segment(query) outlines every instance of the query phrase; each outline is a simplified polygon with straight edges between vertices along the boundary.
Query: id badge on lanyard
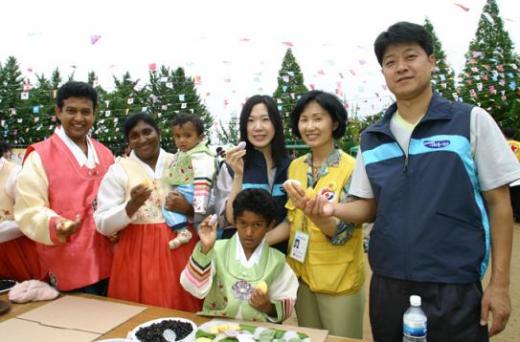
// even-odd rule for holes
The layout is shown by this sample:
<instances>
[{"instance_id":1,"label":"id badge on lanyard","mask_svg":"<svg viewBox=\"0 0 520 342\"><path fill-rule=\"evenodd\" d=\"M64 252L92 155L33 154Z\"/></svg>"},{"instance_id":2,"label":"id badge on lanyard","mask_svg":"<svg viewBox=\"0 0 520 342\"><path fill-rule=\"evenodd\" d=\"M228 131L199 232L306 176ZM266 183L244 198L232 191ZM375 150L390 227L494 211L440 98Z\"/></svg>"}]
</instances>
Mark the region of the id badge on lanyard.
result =
<instances>
[{"instance_id":1,"label":"id badge on lanyard","mask_svg":"<svg viewBox=\"0 0 520 342\"><path fill-rule=\"evenodd\" d=\"M305 260L308 248L309 240L309 234L298 230L295 234L294 240L291 246L291 250L289 256L302 264Z\"/></svg>"}]
</instances>

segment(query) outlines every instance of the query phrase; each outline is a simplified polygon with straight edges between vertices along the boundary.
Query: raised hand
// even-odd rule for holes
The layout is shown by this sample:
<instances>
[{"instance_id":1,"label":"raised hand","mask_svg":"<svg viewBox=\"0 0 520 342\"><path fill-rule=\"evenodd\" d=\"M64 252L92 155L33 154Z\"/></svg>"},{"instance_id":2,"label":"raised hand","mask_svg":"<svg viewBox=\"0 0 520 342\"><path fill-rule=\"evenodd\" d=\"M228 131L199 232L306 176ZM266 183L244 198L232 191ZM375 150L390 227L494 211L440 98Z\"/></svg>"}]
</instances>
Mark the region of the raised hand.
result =
<instances>
[{"instance_id":1,"label":"raised hand","mask_svg":"<svg viewBox=\"0 0 520 342\"><path fill-rule=\"evenodd\" d=\"M246 155L245 144L244 142L240 142L237 146L230 149L226 151L225 155L225 159L227 166L228 164L236 175L243 175L244 165L243 157Z\"/></svg>"},{"instance_id":2,"label":"raised hand","mask_svg":"<svg viewBox=\"0 0 520 342\"><path fill-rule=\"evenodd\" d=\"M130 194L130 199L126 206L126 210L128 217L132 217L137 211L146 201L150 196L152 192L152 188L144 184L139 184L131 189Z\"/></svg>"},{"instance_id":3,"label":"raised hand","mask_svg":"<svg viewBox=\"0 0 520 342\"><path fill-rule=\"evenodd\" d=\"M201 223L198 230L198 233L201 244L202 253L207 254L213 247L215 243L217 235L217 216L214 214L205 218Z\"/></svg>"},{"instance_id":4,"label":"raised hand","mask_svg":"<svg viewBox=\"0 0 520 342\"><path fill-rule=\"evenodd\" d=\"M301 185L300 181L290 179L284 182L283 186L295 207L303 211L307 205L308 199L305 195L305 191Z\"/></svg>"}]
</instances>

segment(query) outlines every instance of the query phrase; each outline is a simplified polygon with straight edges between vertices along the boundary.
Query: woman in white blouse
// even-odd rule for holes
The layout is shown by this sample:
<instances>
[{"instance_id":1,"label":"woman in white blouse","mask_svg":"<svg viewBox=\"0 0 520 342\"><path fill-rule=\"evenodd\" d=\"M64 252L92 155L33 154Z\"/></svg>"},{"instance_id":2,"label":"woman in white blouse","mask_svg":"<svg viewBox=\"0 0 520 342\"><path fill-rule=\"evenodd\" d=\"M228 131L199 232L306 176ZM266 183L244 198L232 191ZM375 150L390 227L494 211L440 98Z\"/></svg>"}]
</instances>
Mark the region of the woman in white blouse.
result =
<instances>
[{"instance_id":1,"label":"woman in white blouse","mask_svg":"<svg viewBox=\"0 0 520 342\"><path fill-rule=\"evenodd\" d=\"M118 233L119 239L116 245L108 292L107 296L136 302L194 312L200 309L202 303L184 290L179 282L180 274L186 264L197 241L196 237L188 243L174 250L168 249L168 242L174 238L176 233L165 224L161 209L165 201L168 209L190 215L192 211L191 205L179 194L174 192L167 194L162 181L163 174L172 162L173 155L160 149L160 133L157 125L151 117L145 113L135 113L124 122L124 133L132 152L128 158L122 158L109 169L101 184L98 195L98 206L95 212L95 219L98 231L107 236ZM193 231L193 237L198 235Z\"/></svg>"}]
</instances>

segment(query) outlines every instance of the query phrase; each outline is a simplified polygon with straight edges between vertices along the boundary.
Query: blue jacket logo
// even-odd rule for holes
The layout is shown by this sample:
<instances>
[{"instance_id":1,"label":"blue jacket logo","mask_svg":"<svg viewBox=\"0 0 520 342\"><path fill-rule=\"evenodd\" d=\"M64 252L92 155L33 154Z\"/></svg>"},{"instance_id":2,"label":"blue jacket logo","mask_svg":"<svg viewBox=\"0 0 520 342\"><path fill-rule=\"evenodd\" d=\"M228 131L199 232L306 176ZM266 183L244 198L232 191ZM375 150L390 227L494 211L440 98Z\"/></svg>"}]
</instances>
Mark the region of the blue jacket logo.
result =
<instances>
[{"instance_id":1,"label":"blue jacket logo","mask_svg":"<svg viewBox=\"0 0 520 342\"><path fill-rule=\"evenodd\" d=\"M450 145L451 142L448 140L437 140L435 141L427 140L423 142L424 146L428 147L429 148L435 149L439 148L443 148L449 145Z\"/></svg>"}]
</instances>

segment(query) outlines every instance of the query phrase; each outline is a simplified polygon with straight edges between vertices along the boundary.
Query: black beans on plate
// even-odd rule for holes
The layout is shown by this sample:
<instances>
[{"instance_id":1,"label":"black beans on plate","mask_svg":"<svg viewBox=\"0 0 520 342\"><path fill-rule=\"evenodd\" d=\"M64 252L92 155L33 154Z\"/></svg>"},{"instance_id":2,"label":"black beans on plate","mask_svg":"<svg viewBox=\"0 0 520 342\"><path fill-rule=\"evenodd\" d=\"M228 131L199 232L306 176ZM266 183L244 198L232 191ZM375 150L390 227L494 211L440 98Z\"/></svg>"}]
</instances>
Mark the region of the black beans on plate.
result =
<instances>
[{"instance_id":1,"label":"black beans on plate","mask_svg":"<svg viewBox=\"0 0 520 342\"><path fill-rule=\"evenodd\" d=\"M177 336L176 341L180 341L189 335L193 330L193 326L189 323L176 320L165 320L158 323L154 323L146 327L143 327L137 330L136 336L140 341L145 342L168 342L163 336L164 330L169 329L175 332L176 336Z\"/></svg>"},{"instance_id":2,"label":"black beans on plate","mask_svg":"<svg viewBox=\"0 0 520 342\"><path fill-rule=\"evenodd\" d=\"M0 291L8 289L14 286L17 283L13 280L6 280L0 279Z\"/></svg>"}]
</instances>

